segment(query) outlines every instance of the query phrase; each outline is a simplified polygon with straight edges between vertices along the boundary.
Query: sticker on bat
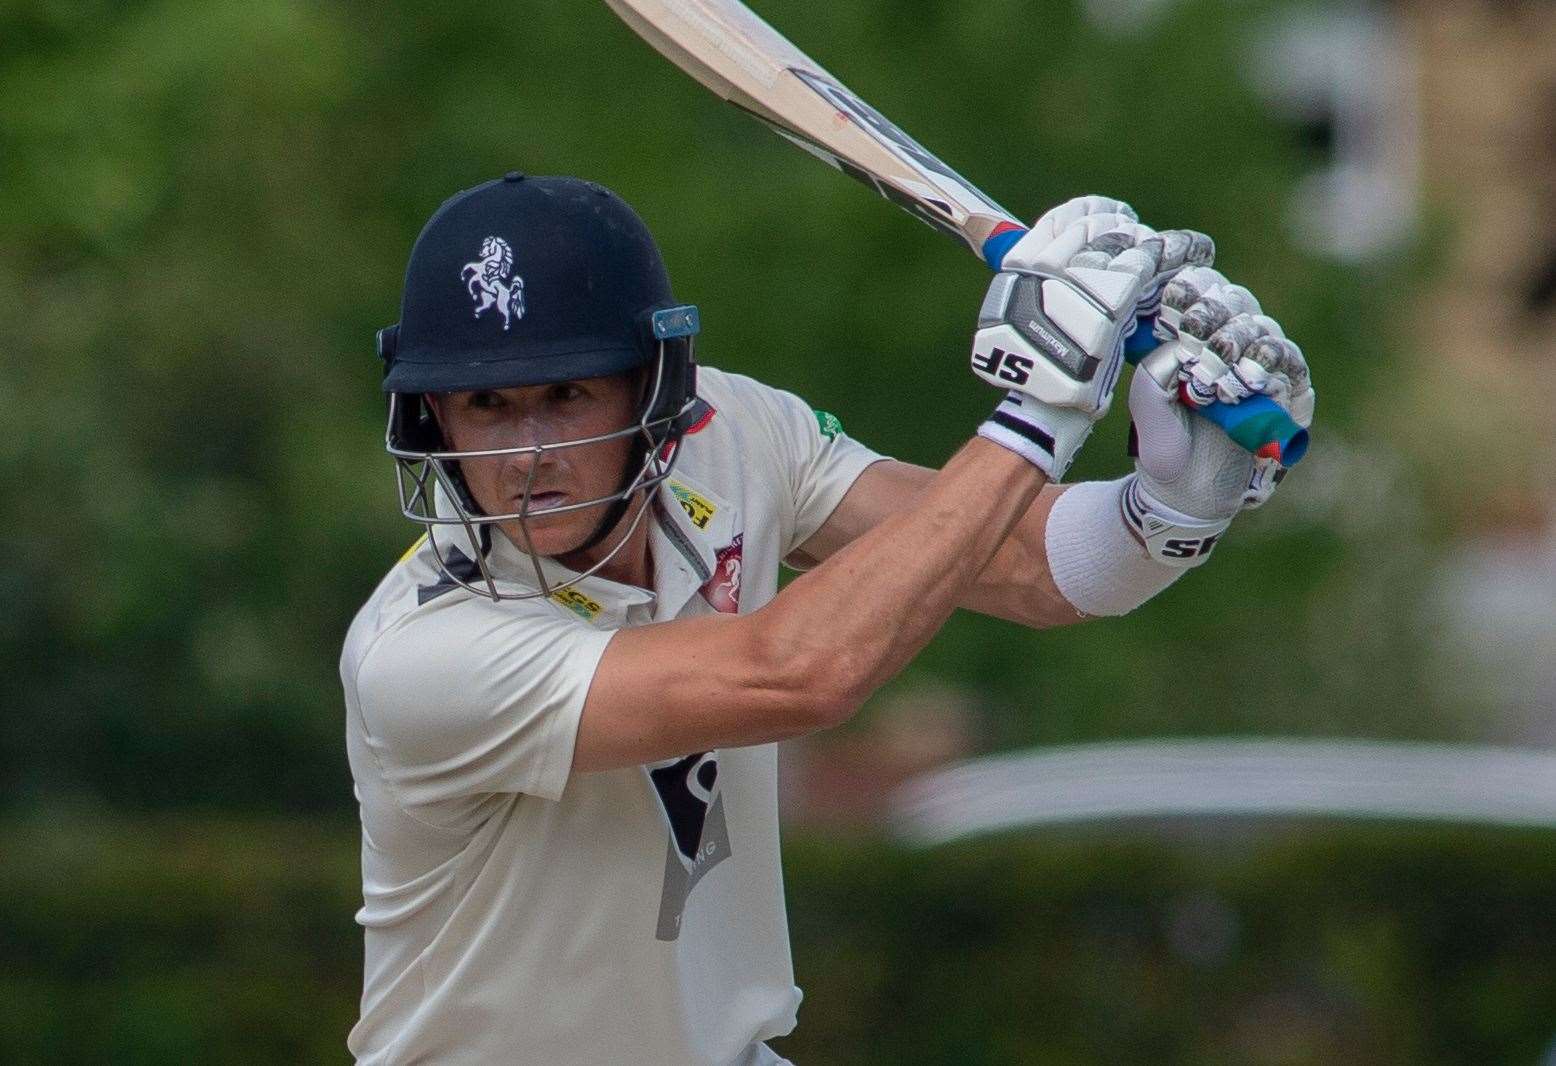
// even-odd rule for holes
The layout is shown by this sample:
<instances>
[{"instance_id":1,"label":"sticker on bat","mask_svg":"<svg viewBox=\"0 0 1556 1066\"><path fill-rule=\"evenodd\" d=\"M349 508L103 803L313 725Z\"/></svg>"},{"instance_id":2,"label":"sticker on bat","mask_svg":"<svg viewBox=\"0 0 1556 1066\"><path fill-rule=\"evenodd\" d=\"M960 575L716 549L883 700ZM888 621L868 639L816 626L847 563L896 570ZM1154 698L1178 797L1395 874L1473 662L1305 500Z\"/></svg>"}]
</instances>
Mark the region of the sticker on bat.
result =
<instances>
[{"instance_id":1,"label":"sticker on bat","mask_svg":"<svg viewBox=\"0 0 1556 1066\"><path fill-rule=\"evenodd\" d=\"M1003 209L879 112L839 84L812 71L791 67L790 72L871 135L919 170L944 178L949 187L942 185L942 191L953 196L964 210L977 213L989 209L1000 214L1007 214Z\"/></svg>"},{"instance_id":2,"label":"sticker on bat","mask_svg":"<svg viewBox=\"0 0 1556 1066\"><path fill-rule=\"evenodd\" d=\"M830 150L795 131L773 122L747 109L748 114L762 122L779 135L803 150L875 191L879 195L951 238L963 241L967 240L952 223L949 207L924 194L922 200L885 182L878 180L868 172L841 158ZM925 205L934 201L943 215Z\"/></svg>"}]
</instances>

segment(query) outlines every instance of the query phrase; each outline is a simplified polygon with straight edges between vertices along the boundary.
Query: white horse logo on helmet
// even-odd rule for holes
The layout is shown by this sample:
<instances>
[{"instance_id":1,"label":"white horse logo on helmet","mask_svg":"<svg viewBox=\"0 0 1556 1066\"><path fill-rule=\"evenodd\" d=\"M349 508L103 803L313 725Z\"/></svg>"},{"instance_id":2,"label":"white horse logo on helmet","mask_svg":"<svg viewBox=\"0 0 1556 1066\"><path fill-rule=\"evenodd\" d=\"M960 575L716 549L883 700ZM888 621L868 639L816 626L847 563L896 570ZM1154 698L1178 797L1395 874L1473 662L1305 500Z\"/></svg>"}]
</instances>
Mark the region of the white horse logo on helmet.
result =
<instances>
[{"instance_id":1,"label":"white horse logo on helmet","mask_svg":"<svg viewBox=\"0 0 1556 1066\"><path fill-rule=\"evenodd\" d=\"M474 316L478 319L485 310L495 307L502 316L504 323L503 330L507 331L513 319L522 318L525 312L522 277L515 276L509 281L513 266L512 249L506 241L496 236L489 236L483 242L478 260L466 264L460 272L475 305Z\"/></svg>"}]
</instances>

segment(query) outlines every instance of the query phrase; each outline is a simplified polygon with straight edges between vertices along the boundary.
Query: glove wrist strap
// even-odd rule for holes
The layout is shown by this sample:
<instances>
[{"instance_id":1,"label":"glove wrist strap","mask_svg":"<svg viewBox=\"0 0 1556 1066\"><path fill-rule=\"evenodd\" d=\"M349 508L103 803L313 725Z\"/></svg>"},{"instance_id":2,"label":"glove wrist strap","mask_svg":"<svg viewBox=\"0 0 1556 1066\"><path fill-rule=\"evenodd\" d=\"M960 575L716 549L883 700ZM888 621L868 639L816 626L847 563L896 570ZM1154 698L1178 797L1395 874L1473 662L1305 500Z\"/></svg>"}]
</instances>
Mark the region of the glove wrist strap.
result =
<instances>
[{"instance_id":1,"label":"glove wrist strap","mask_svg":"<svg viewBox=\"0 0 1556 1066\"><path fill-rule=\"evenodd\" d=\"M1125 525L1151 558L1166 565L1182 568L1196 567L1207 561L1211 552L1231 522L1231 518L1206 520L1183 514L1157 501L1141 487L1138 474L1126 479L1120 505Z\"/></svg>"},{"instance_id":2,"label":"glove wrist strap","mask_svg":"<svg viewBox=\"0 0 1556 1066\"><path fill-rule=\"evenodd\" d=\"M1017 453L1044 471L1052 482L1060 482L1095 423L1082 411L1050 407L1013 390L978 429L978 435Z\"/></svg>"}]
</instances>

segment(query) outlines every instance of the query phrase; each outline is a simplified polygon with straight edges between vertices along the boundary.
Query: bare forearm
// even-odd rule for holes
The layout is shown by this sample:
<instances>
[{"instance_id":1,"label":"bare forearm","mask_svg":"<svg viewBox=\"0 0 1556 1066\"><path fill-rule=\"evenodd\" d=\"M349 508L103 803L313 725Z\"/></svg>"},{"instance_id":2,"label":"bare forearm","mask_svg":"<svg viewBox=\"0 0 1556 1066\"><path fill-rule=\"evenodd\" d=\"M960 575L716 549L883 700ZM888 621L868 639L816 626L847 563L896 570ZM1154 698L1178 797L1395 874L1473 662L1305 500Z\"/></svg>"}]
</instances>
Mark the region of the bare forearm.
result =
<instances>
[{"instance_id":1,"label":"bare forearm","mask_svg":"<svg viewBox=\"0 0 1556 1066\"><path fill-rule=\"evenodd\" d=\"M959 605L963 608L1010 621L1032 628L1046 628L1072 624L1088 617L1073 606L1062 594L1054 581L1047 553L1046 540L1047 523L1054 505L1069 485L1048 485L1034 501L969 588Z\"/></svg>"},{"instance_id":2,"label":"bare forearm","mask_svg":"<svg viewBox=\"0 0 1556 1066\"><path fill-rule=\"evenodd\" d=\"M959 603L962 607L1033 628L1057 627L1094 617L1127 613L1162 591L1185 571L1148 558L1131 536L1121 514L1121 482L1088 482L1046 487L1016 524ZM908 468L910 480L923 477L918 468Z\"/></svg>"},{"instance_id":3,"label":"bare forearm","mask_svg":"<svg viewBox=\"0 0 1556 1066\"><path fill-rule=\"evenodd\" d=\"M1036 628L1070 624L1084 617L1062 596L1051 575L1045 539L1049 512L1068 486L1047 485L1031 503L961 597L957 606ZM888 460L866 470L824 528L790 562L799 567L815 566L893 515L914 506L937 475L934 469Z\"/></svg>"},{"instance_id":4,"label":"bare forearm","mask_svg":"<svg viewBox=\"0 0 1556 1066\"><path fill-rule=\"evenodd\" d=\"M913 501L832 554L824 565L794 581L763 613L772 615L764 621L780 647L799 651L803 660L830 664L829 675L846 678L849 702L858 702L896 673L934 636L957 606L962 605L1015 526L1027 515L1046 481L1039 470L1003 448L975 438L938 472L930 472Z\"/></svg>"}]
</instances>

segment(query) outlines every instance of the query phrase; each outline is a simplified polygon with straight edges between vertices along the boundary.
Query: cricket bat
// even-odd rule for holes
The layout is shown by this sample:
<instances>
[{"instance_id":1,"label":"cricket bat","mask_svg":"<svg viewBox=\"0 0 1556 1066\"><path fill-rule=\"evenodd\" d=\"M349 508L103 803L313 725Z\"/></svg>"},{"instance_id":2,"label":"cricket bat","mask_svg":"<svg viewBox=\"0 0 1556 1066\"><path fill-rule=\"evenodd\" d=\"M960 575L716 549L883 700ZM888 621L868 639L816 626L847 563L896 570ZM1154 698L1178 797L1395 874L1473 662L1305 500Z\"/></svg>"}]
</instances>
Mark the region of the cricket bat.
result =
<instances>
[{"instance_id":1,"label":"cricket bat","mask_svg":"<svg viewBox=\"0 0 1556 1066\"><path fill-rule=\"evenodd\" d=\"M782 137L866 185L936 229L963 242L991 268L998 271L1005 255L1027 230L1015 217L848 89L738 0L605 0L626 24L659 52L709 90L765 123ZM1216 403L1191 409L1215 422L1247 450L1294 464L1306 450L1308 435L1277 403L1257 395L1235 405Z\"/></svg>"}]
</instances>

